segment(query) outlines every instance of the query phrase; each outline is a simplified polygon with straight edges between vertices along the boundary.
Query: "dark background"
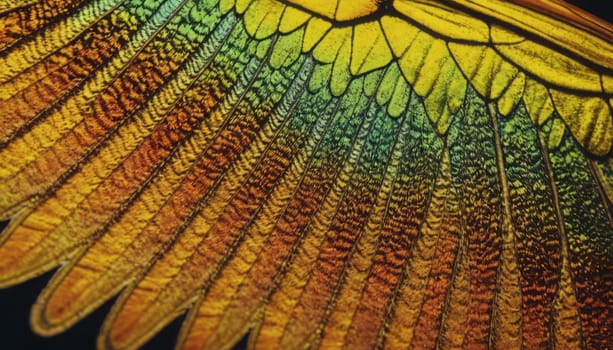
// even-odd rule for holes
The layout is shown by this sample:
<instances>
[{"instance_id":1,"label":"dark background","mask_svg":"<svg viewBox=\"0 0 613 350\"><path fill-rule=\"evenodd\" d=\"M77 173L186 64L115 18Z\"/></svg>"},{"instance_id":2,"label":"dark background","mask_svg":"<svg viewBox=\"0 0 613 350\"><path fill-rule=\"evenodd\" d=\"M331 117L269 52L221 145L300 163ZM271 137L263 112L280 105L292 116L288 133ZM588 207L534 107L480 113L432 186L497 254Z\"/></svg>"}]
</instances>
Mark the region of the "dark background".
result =
<instances>
[{"instance_id":1,"label":"dark background","mask_svg":"<svg viewBox=\"0 0 613 350\"><path fill-rule=\"evenodd\" d=\"M43 338L31 332L29 325L29 311L38 294L42 290L54 272L50 272L38 278L8 289L0 289L0 340L2 349L10 350L17 349L21 350L56 349L95 349L95 340L104 317L112 305L112 301L106 304L69 330L57 336L49 338ZM163 349L172 349L183 318L179 318L150 341L143 349L150 350ZM606 0L581 1L575 0L570 2L591 12L613 23L613 10ZM236 349L243 349L246 343L244 338L243 341L237 345Z\"/></svg>"},{"instance_id":2,"label":"dark background","mask_svg":"<svg viewBox=\"0 0 613 350\"><path fill-rule=\"evenodd\" d=\"M610 23L613 23L613 3L608 0L566 0L566 2L573 4L586 10L606 20Z\"/></svg>"}]
</instances>

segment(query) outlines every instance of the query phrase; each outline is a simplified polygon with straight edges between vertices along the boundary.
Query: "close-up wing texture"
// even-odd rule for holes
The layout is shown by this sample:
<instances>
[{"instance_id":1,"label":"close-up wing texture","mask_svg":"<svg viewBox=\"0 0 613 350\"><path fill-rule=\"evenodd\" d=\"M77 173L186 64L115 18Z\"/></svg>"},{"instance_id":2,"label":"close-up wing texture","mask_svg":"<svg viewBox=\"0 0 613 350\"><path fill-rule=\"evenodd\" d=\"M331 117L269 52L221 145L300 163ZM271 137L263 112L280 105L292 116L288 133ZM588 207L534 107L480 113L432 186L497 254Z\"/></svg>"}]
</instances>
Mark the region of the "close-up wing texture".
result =
<instances>
[{"instance_id":1,"label":"close-up wing texture","mask_svg":"<svg viewBox=\"0 0 613 350\"><path fill-rule=\"evenodd\" d=\"M118 295L99 333L99 349L131 349L141 346L177 317L187 314L176 344L179 349L228 349L249 332L249 347L260 349L459 349L607 349L613 342L613 26L560 0L302 0L0 0L0 218L11 221L0 237L0 287L12 286L57 269L31 310L31 326L44 337L61 333Z\"/></svg>"}]
</instances>

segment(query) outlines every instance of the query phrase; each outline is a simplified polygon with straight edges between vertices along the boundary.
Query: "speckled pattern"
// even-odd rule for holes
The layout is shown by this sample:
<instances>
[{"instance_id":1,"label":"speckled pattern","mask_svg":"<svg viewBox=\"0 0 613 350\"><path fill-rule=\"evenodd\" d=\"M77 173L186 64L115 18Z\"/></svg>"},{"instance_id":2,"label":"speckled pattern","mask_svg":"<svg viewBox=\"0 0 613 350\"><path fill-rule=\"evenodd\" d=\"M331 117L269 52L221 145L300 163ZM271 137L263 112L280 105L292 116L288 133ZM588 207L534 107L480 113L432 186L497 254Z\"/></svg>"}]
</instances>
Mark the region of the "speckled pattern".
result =
<instances>
[{"instance_id":1,"label":"speckled pattern","mask_svg":"<svg viewBox=\"0 0 613 350\"><path fill-rule=\"evenodd\" d=\"M249 346L259 349L347 348L478 349L607 349L613 342L613 156L613 33L611 25L555 0L514 2L471 0L444 2L402 0L338 2L262 0L96 0L90 1L0 0L0 216L12 221L0 238L0 287L21 283L63 264L32 308L32 325L37 334L52 335L64 331L119 293L97 340L101 349L135 349L188 309L177 346L187 349L228 349L251 329Z\"/></svg>"}]
</instances>

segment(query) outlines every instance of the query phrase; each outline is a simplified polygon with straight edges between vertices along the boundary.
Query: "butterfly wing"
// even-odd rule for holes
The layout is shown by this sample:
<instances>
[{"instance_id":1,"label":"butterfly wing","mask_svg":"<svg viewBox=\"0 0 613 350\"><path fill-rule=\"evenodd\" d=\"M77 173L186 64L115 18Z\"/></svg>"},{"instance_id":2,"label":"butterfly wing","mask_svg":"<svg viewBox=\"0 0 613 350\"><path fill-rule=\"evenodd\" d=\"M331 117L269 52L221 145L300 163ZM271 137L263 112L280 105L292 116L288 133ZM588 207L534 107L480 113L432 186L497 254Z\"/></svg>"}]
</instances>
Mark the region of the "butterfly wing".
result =
<instances>
[{"instance_id":1,"label":"butterfly wing","mask_svg":"<svg viewBox=\"0 0 613 350\"><path fill-rule=\"evenodd\" d=\"M308 1L101 0L64 2L44 1L0 1L0 178L0 213L12 222L0 238L0 286L11 286L63 264L32 309L32 325L39 334L52 335L66 329L120 292L98 339L100 348L136 348L183 312L190 310L177 344L186 348L228 348L251 328L250 345L259 348L343 347L384 348L526 347L601 348L610 343L612 242L613 46L610 26L561 2L450 1L338 2L335 7Z\"/></svg>"}]
</instances>

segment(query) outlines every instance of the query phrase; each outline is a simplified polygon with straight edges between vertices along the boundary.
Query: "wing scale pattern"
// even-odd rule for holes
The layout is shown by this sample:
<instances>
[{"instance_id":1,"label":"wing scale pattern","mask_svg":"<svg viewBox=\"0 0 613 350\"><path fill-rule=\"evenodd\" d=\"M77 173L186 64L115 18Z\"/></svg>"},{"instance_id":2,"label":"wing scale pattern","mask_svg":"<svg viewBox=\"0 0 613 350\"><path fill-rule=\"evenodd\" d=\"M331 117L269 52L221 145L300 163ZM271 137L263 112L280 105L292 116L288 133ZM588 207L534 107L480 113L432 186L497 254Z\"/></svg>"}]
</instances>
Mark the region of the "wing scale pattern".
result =
<instances>
[{"instance_id":1,"label":"wing scale pattern","mask_svg":"<svg viewBox=\"0 0 613 350\"><path fill-rule=\"evenodd\" d=\"M313 2L264 0L210 1L182 0L0 1L0 214L12 222L0 238L0 286L11 286L63 264L32 308L32 325L39 334L60 333L120 292L99 336L99 348L136 348L185 311L189 311L177 344L185 348L228 348L251 329L250 346L257 348L546 348L605 348L611 341L613 286L611 275L613 236L611 147L613 143L613 47L610 27L555 0L539 7L526 0L511 3L495 1L364 1L352 8L345 0L324 8Z\"/></svg>"}]
</instances>

